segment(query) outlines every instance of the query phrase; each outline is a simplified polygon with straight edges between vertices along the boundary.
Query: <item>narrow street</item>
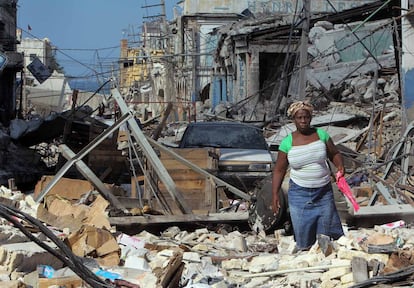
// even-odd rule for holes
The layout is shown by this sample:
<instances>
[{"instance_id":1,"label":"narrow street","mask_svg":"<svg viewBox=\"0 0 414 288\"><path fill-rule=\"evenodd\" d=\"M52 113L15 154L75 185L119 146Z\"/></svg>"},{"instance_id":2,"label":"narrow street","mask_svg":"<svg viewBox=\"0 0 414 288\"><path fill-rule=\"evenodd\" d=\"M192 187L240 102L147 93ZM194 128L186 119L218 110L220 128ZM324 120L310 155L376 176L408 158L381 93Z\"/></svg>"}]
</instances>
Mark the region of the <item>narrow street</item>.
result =
<instances>
[{"instance_id":1,"label":"narrow street","mask_svg":"<svg viewBox=\"0 0 414 288\"><path fill-rule=\"evenodd\" d=\"M137 35L123 32L119 44L119 56L108 71L96 73L98 88L86 90L75 85L83 80L66 75L58 60L53 39L21 36L26 32L17 23L18 1L0 0L0 160L0 287L71 287L181 287L192 288L215 287L323 287L414 287L414 126L412 76L413 10L411 1L288 2L268 1L177 1L172 20L167 19L166 3L162 1L142 6L150 14ZM294 225L294 207L290 188L294 184L304 189L331 187L332 183L333 199L344 236L336 237L315 231L316 239L310 248L300 249L298 227ZM294 159L296 153L307 161L322 151L323 165L315 167ZM300 103L301 120L289 108Z\"/></svg>"}]
</instances>

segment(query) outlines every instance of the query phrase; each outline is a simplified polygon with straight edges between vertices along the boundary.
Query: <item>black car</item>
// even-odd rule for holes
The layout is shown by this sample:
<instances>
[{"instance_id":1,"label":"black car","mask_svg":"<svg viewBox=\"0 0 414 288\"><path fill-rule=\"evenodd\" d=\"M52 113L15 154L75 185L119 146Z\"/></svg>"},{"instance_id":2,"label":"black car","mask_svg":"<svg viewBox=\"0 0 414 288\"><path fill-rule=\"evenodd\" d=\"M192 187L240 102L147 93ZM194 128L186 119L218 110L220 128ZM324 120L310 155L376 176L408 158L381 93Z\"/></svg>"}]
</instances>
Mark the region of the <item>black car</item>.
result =
<instances>
[{"instance_id":1,"label":"black car","mask_svg":"<svg viewBox=\"0 0 414 288\"><path fill-rule=\"evenodd\" d=\"M258 182L271 174L273 163L273 157L269 150L261 129L251 125L235 122L195 122L188 125L183 135L179 144L179 148L198 148L209 147L220 148L220 154L218 164L218 173L217 177L237 188L245 192L250 192L254 189Z\"/></svg>"}]
</instances>

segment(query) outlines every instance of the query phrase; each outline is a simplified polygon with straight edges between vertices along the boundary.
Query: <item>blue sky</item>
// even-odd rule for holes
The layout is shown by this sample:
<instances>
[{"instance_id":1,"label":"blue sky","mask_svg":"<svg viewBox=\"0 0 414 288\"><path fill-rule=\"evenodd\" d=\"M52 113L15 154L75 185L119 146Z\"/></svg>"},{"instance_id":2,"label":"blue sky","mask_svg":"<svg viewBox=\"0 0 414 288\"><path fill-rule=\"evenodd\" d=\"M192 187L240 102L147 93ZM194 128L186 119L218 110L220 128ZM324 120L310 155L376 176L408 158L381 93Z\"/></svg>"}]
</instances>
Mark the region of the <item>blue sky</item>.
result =
<instances>
[{"instance_id":1,"label":"blue sky","mask_svg":"<svg viewBox=\"0 0 414 288\"><path fill-rule=\"evenodd\" d=\"M22 38L26 37L43 39L47 37L59 50L57 57L59 63L64 69L67 75L79 77L89 77L98 72L110 69L116 62L120 55L119 47L121 38L133 39L135 34L140 33L144 17L153 16L161 13L161 7L142 8L146 6L160 4L162 0L18 0L17 26L23 30ZM167 16L171 20L173 7L177 0L165 0Z\"/></svg>"}]
</instances>

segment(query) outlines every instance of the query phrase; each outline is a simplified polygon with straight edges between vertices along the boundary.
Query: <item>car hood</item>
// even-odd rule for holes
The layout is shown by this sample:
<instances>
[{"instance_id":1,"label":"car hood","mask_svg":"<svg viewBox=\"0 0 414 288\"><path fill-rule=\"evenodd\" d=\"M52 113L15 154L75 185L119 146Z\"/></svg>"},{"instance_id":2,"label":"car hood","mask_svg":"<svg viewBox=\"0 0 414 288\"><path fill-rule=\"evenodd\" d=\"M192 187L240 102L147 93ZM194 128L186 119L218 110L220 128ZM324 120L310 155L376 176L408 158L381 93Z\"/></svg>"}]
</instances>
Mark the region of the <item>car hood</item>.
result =
<instances>
[{"instance_id":1,"label":"car hood","mask_svg":"<svg viewBox=\"0 0 414 288\"><path fill-rule=\"evenodd\" d=\"M270 152L266 150L250 149L236 149L224 148L220 148L220 156L219 161L241 161L246 162L244 161L253 162L272 162L272 157Z\"/></svg>"}]
</instances>

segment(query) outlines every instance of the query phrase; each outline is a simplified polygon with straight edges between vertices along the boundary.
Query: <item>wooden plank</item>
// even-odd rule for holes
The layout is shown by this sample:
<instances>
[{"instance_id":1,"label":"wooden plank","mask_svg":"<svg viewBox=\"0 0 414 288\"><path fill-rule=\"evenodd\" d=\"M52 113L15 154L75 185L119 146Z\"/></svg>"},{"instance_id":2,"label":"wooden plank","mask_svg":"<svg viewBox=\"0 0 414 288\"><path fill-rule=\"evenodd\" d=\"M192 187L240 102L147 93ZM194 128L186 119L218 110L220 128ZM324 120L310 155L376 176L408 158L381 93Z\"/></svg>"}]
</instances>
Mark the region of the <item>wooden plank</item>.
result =
<instances>
[{"instance_id":1,"label":"wooden plank","mask_svg":"<svg viewBox=\"0 0 414 288\"><path fill-rule=\"evenodd\" d=\"M354 217L363 216L370 216L375 215L379 217L383 215L392 215L396 217L399 215L404 216L402 215L407 215L409 214L414 215L414 207L409 204L395 204L391 205L383 205L365 206L361 206L359 210L353 214Z\"/></svg>"},{"instance_id":2,"label":"wooden plank","mask_svg":"<svg viewBox=\"0 0 414 288\"><path fill-rule=\"evenodd\" d=\"M173 148L170 150L194 164L203 169L208 169L217 170L218 166L218 162L214 158L212 155L218 154L217 149L211 148L187 148L181 149L177 148ZM190 169L188 166L178 160L177 158L170 154L161 150L160 159L164 165L167 169L171 168L172 169Z\"/></svg>"},{"instance_id":3,"label":"wooden plank","mask_svg":"<svg viewBox=\"0 0 414 288\"><path fill-rule=\"evenodd\" d=\"M248 217L248 212L233 212L229 213L220 213L198 214L192 214L170 215L147 215L143 216L111 217L109 219L111 225L124 226L139 224L162 224L186 222L203 222L220 223L224 221L247 221Z\"/></svg>"},{"instance_id":4,"label":"wooden plank","mask_svg":"<svg viewBox=\"0 0 414 288\"><path fill-rule=\"evenodd\" d=\"M170 114L172 110L173 106L172 102L168 102L167 106L162 116L162 120L161 121L157 128L155 129L152 135L152 138L157 141L163 129L166 125L166 123Z\"/></svg>"},{"instance_id":5,"label":"wooden plank","mask_svg":"<svg viewBox=\"0 0 414 288\"><path fill-rule=\"evenodd\" d=\"M129 195L133 198L137 198L138 194L137 183L139 186L139 182L143 182L145 179L144 175L140 175L136 177L131 177L131 195Z\"/></svg>"},{"instance_id":6,"label":"wooden plank","mask_svg":"<svg viewBox=\"0 0 414 288\"><path fill-rule=\"evenodd\" d=\"M128 135L128 131L118 130L117 142L128 141L129 139Z\"/></svg>"},{"instance_id":7,"label":"wooden plank","mask_svg":"<svg viewBox=\"0 0 414 288\"><path fill-rule=\"evenodd\" d=\"M211 204L205 202L204 197L205 195L203 190L182 190L182 192L184 196L185 194L186 200L189 205L193 210L197 210L210 211L211 209ZM179 213L178 208L173 204L172 200L169 195L162 194L165 195L165 200L170 206L171 211L172 210L173 214L177 214ZM160 207L159 207L158 203L153 203L152 208L156 210L160 210L162 208ZM216 210L213 211L216 212Z\"/></svg>"},{"instance_id":8,"label":"wooden plank","mask_svg":"<svg viewBox=\"0 0 414 288\"><path fill-rule=\"evenodd\" d=\"M38 283L38 287L41 288L47 288L51 286L63 287L68 288L74 288L83 287L84 281L77 276L66 276L68 277L48 278L39 278Z\"/></svg>"},{"instance_id":9,"label":"wooden plank","mask_svg":"<svg viewBox=\"0 0 414 288\"><path fill-rule=\"evenodd\" d=\"M206 206L210 207L209 211L213 213L217 211L218 211L217 192L217 190L215 182L212 179L208 178L210 179L206 179L205 184L205 194L204 192L205 197L204 202Z\"/></svg>"},{"instance_id":10,"label":"wooden plank","mask_svg":"<svg viewBox=\"0 0 414 288\"><path fill-rule=\"evenodd\" d=\"M160 158L163 164L166 168L168 170L186 170L190 169L185 165L176 160L172 159L165 159L161 157L162 158ZM206 158L202 159L186 158L189 161L195 165L203 169L208 169L208 165L207 160Z\"/></svg>"},{"instance_id":11,"label":"wooden plank","mask_svg":"<svg viewBox=\"0 0 414 288\"><path fill-rule=\"evenodd\" d=\"M193 164L185 158L179 155L172 150L149 138L148 141L153 145L160 149L160 151L165 151L170 154L174 157L181 162L185 164L190 168L206 176L214 180L218 185L222 185L227 187L229 191L238 196L246 200L250 200L251 196L248 194L233 186L219 178L207 171Z\"/></svg>"},{"instance_id":12,"label":"wooden plank","mask_svg":"<svg viewBox=\"0 0 414 288\"><path fill-rule=\"evenodd\" d=\"M157 284L164 288L171 287L169 284L179 269L180 266L182 265L183 253L177 249L169 259L169 260L168 264L164 267L163 268L160 275L157 275Z\"/></svg>"},{"instance_id":13,"label":"wooden plank","mask_svg":"<svg viewBox=\"0 0 414 288\"><path fill-rule=\"evenodd\" d=\"M211 183L206 181L209 177L194 170L182 163L173 156L168 153L161 151L160 159L174 181L177 187L181 192L193 210L216 212L216 205L212 203L212 197L211 193L215 193L211 187ZM183 157L198 167L205 169L213 167L217 171L217 162L210 156L210 152L214 153L214 149L210 148L203 149L203 148L188 148L184 149L173 149L179 155ZM171 197L167 195L165 186L161 183L158 186L167 203L172 203ZM177 208L172 204L170 206L174 214L177 214ZM160 209L159 204L153 201L154 205L153 208L157 210Z\"/></svg>"},{"instance_id":14,"label":"wooden plank","mask_svg":"<svg viewBox=\"0 0 414 288\"><path fill-rule=\"evenodd\" d=\"M190 180L192 181L186 180L177 180L175 181L176 185L180 190L180 191L189 190L204 190L205 186L205 181L204 179L202 180ZM160 187L161 191L163 191L165 190L165 186L161 183L159 187Z\"/></svg>"},{"instance_id":15,"label":"wooden plank","mask_svg":"<svg viewBox=\"0 0 414 288\"><path fill-rule=\"evenodd\" d=\"M170 170L169 172L171 176L175 181L186 180L205 180L206 177L198 173L188 169L186 170Z\"/></svg>"}]
</instances>

